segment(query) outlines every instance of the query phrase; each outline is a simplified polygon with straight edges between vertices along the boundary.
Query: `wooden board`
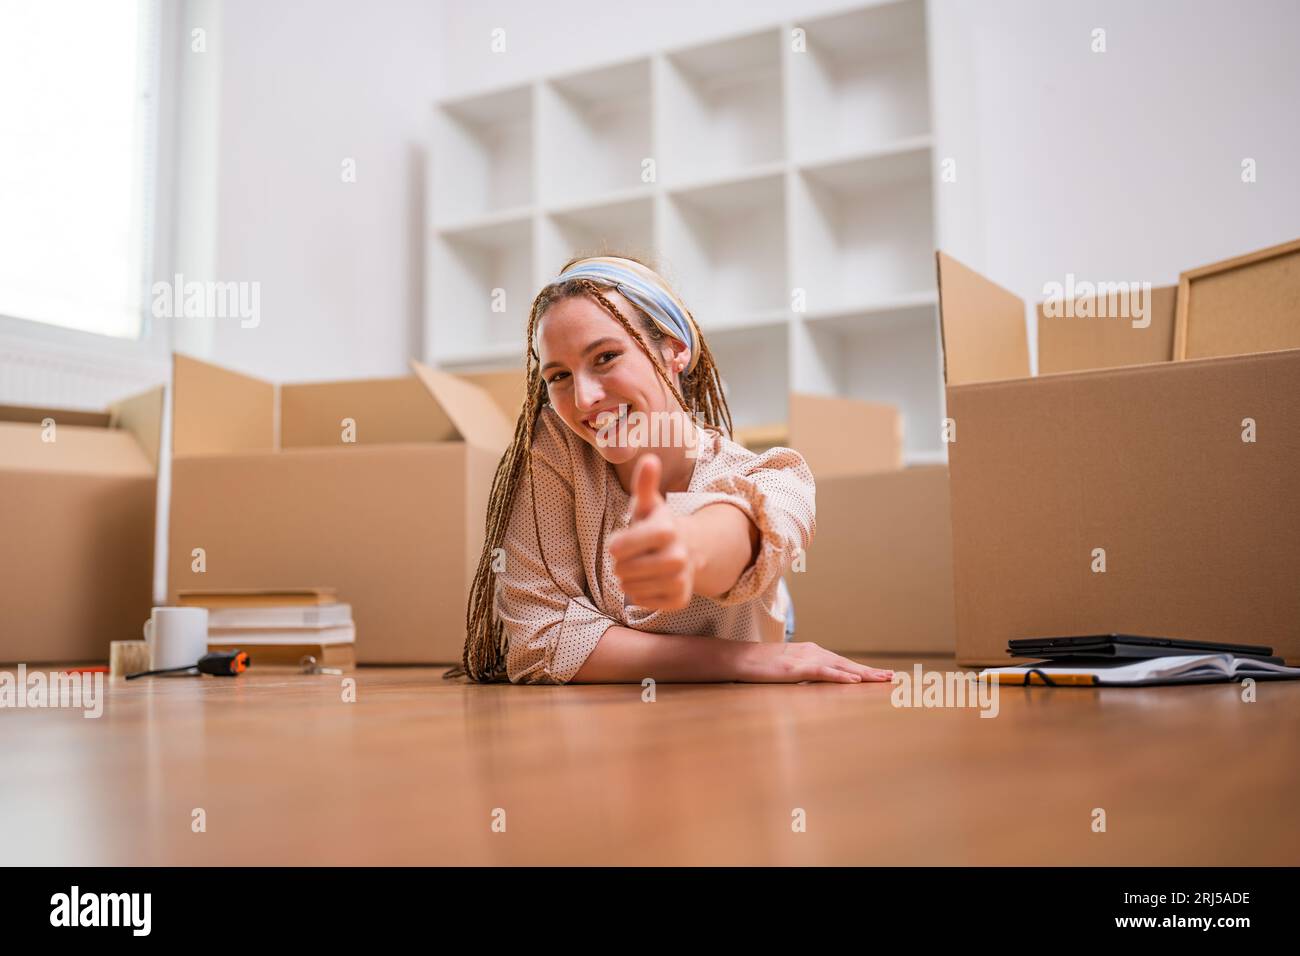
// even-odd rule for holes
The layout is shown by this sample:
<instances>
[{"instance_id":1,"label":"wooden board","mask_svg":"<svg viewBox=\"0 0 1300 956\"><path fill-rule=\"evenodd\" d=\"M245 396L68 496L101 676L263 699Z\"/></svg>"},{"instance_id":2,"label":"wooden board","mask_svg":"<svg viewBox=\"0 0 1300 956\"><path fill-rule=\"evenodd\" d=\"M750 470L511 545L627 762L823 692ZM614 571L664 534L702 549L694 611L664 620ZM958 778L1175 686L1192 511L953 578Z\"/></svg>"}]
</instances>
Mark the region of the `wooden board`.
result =
<instances>
[{"instance_id":1,"label":"wooden board","mask_svg":"<svg viewBox=\"0 0 1300 956\"><path fill-rule=\"evenodd\" d=\"M1175 361L1300 348L1300 239L1181 273L1178 293L1174 351Z\"/></svg>"}]
</instances>

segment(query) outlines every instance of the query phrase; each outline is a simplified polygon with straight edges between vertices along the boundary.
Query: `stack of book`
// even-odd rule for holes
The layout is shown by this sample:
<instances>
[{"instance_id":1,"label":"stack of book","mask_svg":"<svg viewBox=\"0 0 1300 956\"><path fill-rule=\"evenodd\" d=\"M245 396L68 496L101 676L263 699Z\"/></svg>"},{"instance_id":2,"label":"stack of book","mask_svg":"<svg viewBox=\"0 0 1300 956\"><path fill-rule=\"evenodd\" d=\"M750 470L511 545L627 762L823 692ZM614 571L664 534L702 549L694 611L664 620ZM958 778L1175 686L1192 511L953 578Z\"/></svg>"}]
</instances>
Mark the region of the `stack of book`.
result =
<instances>
[{"instance_id":1,"label":"stack of book","mask_svg":"<svg viewBox=\"0 0 1300 956\"><path fill-rule=\"evenodd\" d=\"M355 629L350 605L338 602L332 588L304 588L276 590L189 590L177 592L180 606L205 607L209 612L208 646L210 651L238 649L248 652L253 665L300 665L304 657L314 657L318 665L346 669L355 668Z\"/></svg>"}]
</instances>

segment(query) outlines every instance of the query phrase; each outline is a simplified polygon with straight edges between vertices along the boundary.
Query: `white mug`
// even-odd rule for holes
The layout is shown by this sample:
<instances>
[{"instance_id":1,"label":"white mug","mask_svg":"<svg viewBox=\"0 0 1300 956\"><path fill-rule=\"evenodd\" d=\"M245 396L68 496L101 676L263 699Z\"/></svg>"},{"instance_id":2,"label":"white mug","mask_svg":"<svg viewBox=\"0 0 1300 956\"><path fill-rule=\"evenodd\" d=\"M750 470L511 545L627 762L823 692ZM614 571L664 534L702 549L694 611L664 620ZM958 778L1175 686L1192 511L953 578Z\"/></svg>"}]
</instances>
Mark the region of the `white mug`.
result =
<instances>
[{"instance_id":1,"label":"white mug","mask_svg":"<svg viewBox=\"0 0 1300 956\"><path fill-rule=\"evenodd\" d=\"M195 666L200 658L207 653L208 631L208 609L200 607L153 607L150 619L144 623L143 632L149 650L150 670L156 670Z\"/></svg>"}]
</instances>

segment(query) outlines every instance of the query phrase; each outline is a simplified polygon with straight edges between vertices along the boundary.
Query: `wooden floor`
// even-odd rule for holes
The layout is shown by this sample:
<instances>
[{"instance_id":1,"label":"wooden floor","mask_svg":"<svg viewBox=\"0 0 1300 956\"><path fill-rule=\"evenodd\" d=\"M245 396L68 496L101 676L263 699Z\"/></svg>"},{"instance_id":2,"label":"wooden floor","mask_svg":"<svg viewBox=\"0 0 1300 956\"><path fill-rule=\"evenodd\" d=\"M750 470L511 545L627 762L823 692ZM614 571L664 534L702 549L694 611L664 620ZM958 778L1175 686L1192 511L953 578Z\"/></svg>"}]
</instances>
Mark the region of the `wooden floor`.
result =
<instances>
[{"instance_id":1,"label":"wooden floor","mask_svg":"<svg viewBox=\"0 0 1300 956\"><path fill-rule=\"evenodd\" d=\"M1001 688L997 718L980 718L978 709L895 709L889 685L659 685L655 703L644 703L640 686L509 687L444 683L437 668L358 670L356 703L343 703L339 677L250 672L238 678L158 678L112 683L102 718L85 720L77 710L0 710L0 817L4 822L0 863L26 864L1300 864L1300 682L1260 683L1256 703L1243 703L1238 684L1138 689ZM1092 832L1093 808L1105 809L1106 833ZM207 832L191 832L195 808L205 811ZM791 832L795 808L806 813L806 833ZM505 833L491 832L495 809L505 810ZM876 657L869 663L908 668L910 661ZM926 669L954 669L953 663L929 659Z\"/></svg>"}]
</instances>

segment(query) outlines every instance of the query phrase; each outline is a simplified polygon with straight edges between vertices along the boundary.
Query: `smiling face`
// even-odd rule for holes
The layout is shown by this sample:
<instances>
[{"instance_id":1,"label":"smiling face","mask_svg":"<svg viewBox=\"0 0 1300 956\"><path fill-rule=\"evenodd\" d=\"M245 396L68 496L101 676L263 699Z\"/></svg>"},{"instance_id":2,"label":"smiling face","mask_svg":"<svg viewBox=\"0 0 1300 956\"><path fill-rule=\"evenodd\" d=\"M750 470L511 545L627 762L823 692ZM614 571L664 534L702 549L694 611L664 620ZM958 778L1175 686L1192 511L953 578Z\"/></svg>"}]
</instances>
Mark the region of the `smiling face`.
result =
<instances>
[{"instance_id":1,"label":"smiling face","mask_svg":"<svg viewBox=\"0 0 1300 956\"><path fill-rule=\"evenodd\" d=\"M585 296L575 296L553 303L538 322L538 344L541 372L551 406L573 432L593 446L608 461L618 466L634 459L643 449L608 443L597 438L602 424L608 424L624 404L628 414L679 411L680 407L627 329L598 303ZM678 373L689 361L689 349L681 342L666 335L657 341L642 333L652 353L660 354L667 374L676 382ZM635 327L645 321L627 299L614 290L604 290L604 294Z\"/></svg>"}]
</instances>

